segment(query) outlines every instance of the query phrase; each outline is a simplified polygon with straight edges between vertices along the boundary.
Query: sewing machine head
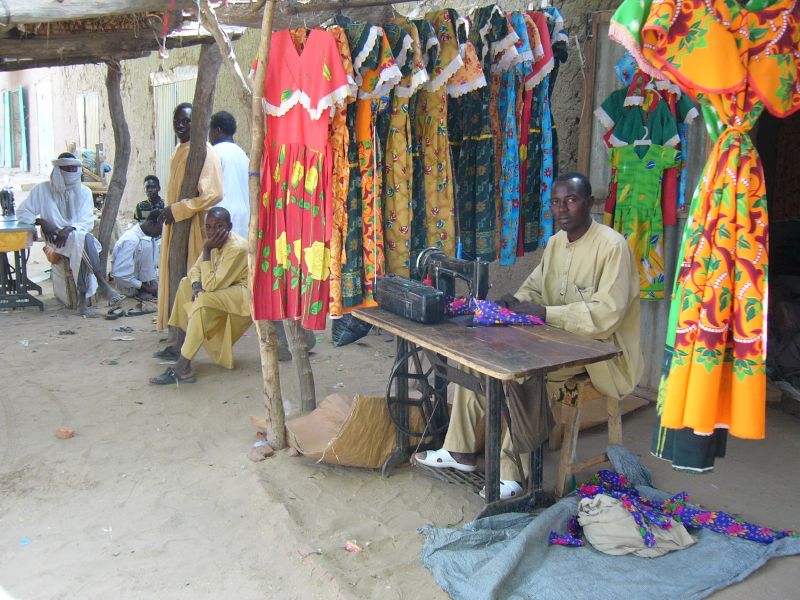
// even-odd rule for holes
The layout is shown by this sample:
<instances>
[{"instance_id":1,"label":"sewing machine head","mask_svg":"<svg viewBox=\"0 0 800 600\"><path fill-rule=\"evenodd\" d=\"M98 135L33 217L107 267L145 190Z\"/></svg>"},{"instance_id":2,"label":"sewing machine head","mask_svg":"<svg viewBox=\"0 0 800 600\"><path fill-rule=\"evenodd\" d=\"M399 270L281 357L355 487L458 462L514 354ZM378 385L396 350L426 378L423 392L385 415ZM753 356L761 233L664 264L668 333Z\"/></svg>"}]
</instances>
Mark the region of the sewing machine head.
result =
<instances>
[{"instance_id":1,"label":"sewing machine head","mask_svg":"<svg viewBox=\"0 0 800 600\"><path fill-rule=\"evenodd\" d=\"M485 299L488 293L489 285L489 263L479 259L473 261L455 258L448 255L436 248L431 247L422 251L419 255L416 262L417 272L421 280L430 279L432 285L452 297L456 297L456 279L464 280L468 288L468 294L478 299Z\"/></svg>"}]
</instances>

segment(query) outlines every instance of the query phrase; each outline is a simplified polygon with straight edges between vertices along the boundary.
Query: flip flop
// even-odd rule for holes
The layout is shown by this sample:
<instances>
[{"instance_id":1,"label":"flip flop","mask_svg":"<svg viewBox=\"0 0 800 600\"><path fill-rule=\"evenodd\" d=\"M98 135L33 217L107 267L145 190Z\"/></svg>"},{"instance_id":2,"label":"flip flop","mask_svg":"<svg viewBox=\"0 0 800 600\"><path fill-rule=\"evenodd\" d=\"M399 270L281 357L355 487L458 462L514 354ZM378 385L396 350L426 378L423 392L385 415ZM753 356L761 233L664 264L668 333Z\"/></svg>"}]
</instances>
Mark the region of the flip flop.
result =
<instances>
[{"instance_id":1,"label":"flip flop","mask_svg":"<svg viewBox=\"0 0 800 600\"><path fill-rule=\"evenodd\" d=\"M419 463L432 468L452 468L464 472L473 472L477 469L477 465L468 465L457 462L447 450L443 449L438 449L440 450L419 452L414 455L414 459Z\"/></svg>"},{"instance_id":2,"label":"flip flop","mask_svg":"<svg viewBox=\"0 0 800 600\"><path fill-rule=\"evenodd\" d=\"M182 383L187 384L196 383L196 376L192 375L185 378L181 378L172 367L169 367L160 375L149 380L150 384L159 385L180 384Z\"/></svg>"},{"instance_id":3,"label":"flip flop","mask_svg":"<svg viewBox=\"0 0 800 600\"><path fill-rule=\"evenodd\" d=\"M125 311L125 316L130 317L139 316L149 314L156 312L155 310L143 309L136 308L132 308Z\"/></svg>"},{"instance_id":4,"label":"flip flop","mask_svg":"<svg viewBox=\"0 0 800 600\"><path fill-rule=\"evenodd\" d=\"M81 316L86 319L93 319L98 317L98 314L93 310L89 308L86 308L83 312L77 313Z\"/></svg>"},{"instance_id":5,"label":"flip flop","mask_svg":"<svg viewBox=\"0 0 800 600\"><path fill-rule=\"evenodd\" d=\"M126 297L122 293L117 292L108 299L108 307L115 307L120 304L124 301Z\"/></svg>"},{"instance_id":6,"label":"flip flop","mask_svg":"<svg viewBox=\"0 0 800 600\"><path fill-rule=\"evenodd\" d=\"M524 491L522 487L518 482L511 480L500 480L500 500L503 500L516 497L522 495L523 491ZM485 486L479 493L481 498L485 498Z\"/></svg>"},{"instance_id":7,"label":"flip flop","mask_svg":"<svg viewBox=\"0 0 800 600\"><path fill-rule=\"evenodd\" d=\"M122 307L116 305L116 307L109 309L105 317L106 320L116 320L124 315L124 311Z\"/></svg>"},{"instance_id":8,"label":"flip flop","mask_svg":"<svg viewBox=\"0 0 800 600\"><path fill-rule=\"evenodd\" d=\"M180 358L180 354L175 352L168 346L164 348L155 352L153 356L160 359L176 361Z\"/></svg>"}]
</instances>

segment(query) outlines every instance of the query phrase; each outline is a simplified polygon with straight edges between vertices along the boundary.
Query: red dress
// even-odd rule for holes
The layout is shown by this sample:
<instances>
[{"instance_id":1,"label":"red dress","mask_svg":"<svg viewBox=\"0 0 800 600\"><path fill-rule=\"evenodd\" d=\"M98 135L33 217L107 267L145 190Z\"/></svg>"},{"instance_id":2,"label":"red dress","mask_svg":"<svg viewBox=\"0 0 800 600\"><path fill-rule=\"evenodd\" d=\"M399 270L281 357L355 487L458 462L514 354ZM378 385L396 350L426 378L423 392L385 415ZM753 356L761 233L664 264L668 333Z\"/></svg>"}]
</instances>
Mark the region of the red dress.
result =
<instances>
[{"instance_id":1,"label":"red dress","mask_svg":"<svg viewBox=\"0 0 800 600\"><path fill-rule=\"evenodd\" d=\"M261 186L262 201L259 208L258 261L254 282L254 319L261 320L301 319L303 328L324 330L328 308L332 197L331 148L328 137L331 109L343 103L348 93L347 80L334 36L324 30L279 30L272 35L268 65L264 88L264 103L267 119Z\"/></svg>"}]
</instances>

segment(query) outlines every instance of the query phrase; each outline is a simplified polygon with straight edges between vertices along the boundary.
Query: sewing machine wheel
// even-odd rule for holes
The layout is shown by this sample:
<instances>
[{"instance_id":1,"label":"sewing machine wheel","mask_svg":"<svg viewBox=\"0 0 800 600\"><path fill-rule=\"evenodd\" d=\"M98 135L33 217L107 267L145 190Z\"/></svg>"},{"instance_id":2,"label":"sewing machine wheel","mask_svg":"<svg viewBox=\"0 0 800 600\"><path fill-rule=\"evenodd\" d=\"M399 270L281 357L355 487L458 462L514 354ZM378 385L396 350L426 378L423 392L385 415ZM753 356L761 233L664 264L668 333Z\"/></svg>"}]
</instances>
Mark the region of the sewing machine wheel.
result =
<instances>
[{"instance_id":1,"label":"sewing machine wheel","mask_svg":"<svg viewBox=\"0 0 800 600\"><path fill-rule=\"evenodd\" d=\"M387 407L391 420L398 429L411 437L438 437L446 431L448 426L447 407L447 380L435 377L435 370L425 356L422 348L415 348L397 358L388 382L386 396ZM406 379L408 387L408 401L400 400L393 391L397 389L397 380L401 378ZM413 419L413 408L418 410L420 420ZM407 365L407 373L401 374L403 365ZM408 409L408 418L404 413Z\"/></svg>"}]
</instances>

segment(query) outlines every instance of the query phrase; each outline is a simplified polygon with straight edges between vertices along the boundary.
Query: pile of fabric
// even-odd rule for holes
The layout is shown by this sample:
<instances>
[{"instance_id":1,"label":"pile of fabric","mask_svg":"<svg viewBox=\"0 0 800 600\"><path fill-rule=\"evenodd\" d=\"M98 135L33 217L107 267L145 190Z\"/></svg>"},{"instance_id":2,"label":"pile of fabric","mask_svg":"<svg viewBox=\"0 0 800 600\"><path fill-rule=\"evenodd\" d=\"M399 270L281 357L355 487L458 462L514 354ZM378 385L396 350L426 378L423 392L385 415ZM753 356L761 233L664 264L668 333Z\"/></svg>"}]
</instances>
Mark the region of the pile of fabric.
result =
<instances>
[{"instance_id":1,"label":"pile of fabric","mask_svg":"<svg viewBox=\"0 0 800 600\"><path fill-rule=\"evenodd\" d=\"M551 118L550 97L560 63L566 60L568 40L560 13L553 7L540 11L506 13L493 4L466 16L451 9L432 11L419 20L396 18L381 24L354 21L339 15L319 29L280 30L272 35L263 97L268 121L262 174L257 275L254 286L255 319L301 318L304 328L323 329L327 315L338 317L355 308L374 305L374 278L386 272L410 277L417 253L432 245L450 254L514 263L516 257L543 244L554 231L548 199L557 161L557 141Z\"/></svg>"}]
</instances>

